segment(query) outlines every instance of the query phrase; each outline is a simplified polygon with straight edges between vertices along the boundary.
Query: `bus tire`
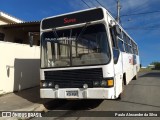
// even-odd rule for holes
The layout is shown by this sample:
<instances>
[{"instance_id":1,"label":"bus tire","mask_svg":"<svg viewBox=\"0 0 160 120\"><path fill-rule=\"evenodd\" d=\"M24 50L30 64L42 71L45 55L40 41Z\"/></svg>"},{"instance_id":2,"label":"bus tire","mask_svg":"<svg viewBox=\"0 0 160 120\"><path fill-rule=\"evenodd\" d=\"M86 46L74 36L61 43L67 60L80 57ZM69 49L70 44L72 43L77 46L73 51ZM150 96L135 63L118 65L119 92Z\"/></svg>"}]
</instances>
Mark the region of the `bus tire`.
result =
<instances>
[{"instance_id":1,"label":"bus tire","mask_svg":"<svg viewBox=\"0 0 160 120\"><path fill-rule=\"evenodd\" d=\"M138 79L138 75L136 74L133 78L133 80L137 80Z\"/></svg>"}]
</instances>

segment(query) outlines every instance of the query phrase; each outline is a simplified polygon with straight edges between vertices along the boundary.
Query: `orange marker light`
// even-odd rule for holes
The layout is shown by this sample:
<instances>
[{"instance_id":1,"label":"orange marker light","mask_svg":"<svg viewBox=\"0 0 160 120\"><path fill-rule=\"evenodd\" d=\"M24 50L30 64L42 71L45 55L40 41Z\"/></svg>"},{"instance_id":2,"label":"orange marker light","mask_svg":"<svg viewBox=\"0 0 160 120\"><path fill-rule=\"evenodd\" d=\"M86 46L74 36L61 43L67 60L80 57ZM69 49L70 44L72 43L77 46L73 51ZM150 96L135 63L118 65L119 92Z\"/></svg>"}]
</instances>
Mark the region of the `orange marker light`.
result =
<instances>
[{"instance_id":1,"label":"orange marker light","mask_svg":"<svg viewBox=\"0 0 160 120\"><path fill-rule=\"evenodd\" d=\"M113 86L114 85L113 80L108 80L108 86Z\"/></svg>"}]
</instances>

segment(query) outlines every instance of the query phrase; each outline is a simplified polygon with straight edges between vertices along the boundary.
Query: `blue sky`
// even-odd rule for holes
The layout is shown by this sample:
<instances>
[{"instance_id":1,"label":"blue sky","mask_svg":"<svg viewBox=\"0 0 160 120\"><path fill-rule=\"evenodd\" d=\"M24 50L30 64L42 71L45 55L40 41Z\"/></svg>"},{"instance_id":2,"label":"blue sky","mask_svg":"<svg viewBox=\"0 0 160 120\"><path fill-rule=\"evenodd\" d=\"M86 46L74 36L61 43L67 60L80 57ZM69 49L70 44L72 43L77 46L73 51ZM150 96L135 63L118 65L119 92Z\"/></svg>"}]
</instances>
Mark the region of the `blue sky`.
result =
<instances>
[{"instance_id":1,"label":"blue sky","mask_svg":"<svg viewBox=\"0 0 160 120\"><path fill-rule=\"evenodd\" d=\"M160 61L160 12L148 14L135 15L130 15L130 14L144 13L145 12L160 11L160 0L120 0L122 8L121 9L121 15L129 15L129 16L125 16L121 17L121 23L122 25L130 35L137 43L139 47L140 57L141 60L142 66L146 66L152 62L155 61ZM0 11L2 11L21 19L25 21L35 21L40 20L45 17L52 16L60 14L74 11L89 8L80 0L1 0L0 7ZM99 2L113 13L113 15L116 15L116 0L98 0ZM95 1L97 0L84 0L90 7L101 6Z\"/></svg>"}]
</instances>

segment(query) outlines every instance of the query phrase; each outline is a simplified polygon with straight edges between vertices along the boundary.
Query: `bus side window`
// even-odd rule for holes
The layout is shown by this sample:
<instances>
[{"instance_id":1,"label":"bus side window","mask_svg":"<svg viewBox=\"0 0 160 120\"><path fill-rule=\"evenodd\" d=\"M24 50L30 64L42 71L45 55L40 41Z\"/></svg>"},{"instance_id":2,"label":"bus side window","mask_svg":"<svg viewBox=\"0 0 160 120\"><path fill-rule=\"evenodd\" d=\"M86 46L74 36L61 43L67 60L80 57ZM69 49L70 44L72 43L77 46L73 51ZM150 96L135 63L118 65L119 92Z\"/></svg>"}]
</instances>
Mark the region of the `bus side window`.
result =
<instances>
[{"instance_id":1,"label":"bus side window","mask_svg":"<svg viewBox=\"0 0 160 120\"><path fill-rule=\"evenodd\" d=\"M119 50L117 46L116 37L113 30L110 28L111 37L111 41L113 50L113 54L114 64L117 64L119 56Z\"/></svg>"},{"instance_id":2,"label":"bus side window","mask_svg":"<svg viewBox=\"0 0 160 120\"><path fill-rule=\"evenodd\" d=\"M137 44L135 50L136 55L138 55L138 51Z\"/></svg>"},{"instance_id":3,"label":"bus side window","mask_svg":"<svg viewBox=\"0 0 160 120\"><path fill-rule=\"evenodd\" d=\"M111 27L110 30L111 38L112 48L117 48L116 37L113 30L112 29Z\"/></svg>"},{"instance_id":4,"label":"bus side window","mask_svg":"<svg viewBox=\"0 0 160 120\"><path fill-rule=\"evenodd\" d=\"M118 35L118 37L122 39L122 30L120 29L121 34Z\"/></svg>"},{"instance_id":5,"label":"bus side window","mask_svg":"<svg viewBox=\"0 0 160 120\"><path fill-rule=\"evenodd\" d=\"M119 56L119 50L117 49L113 49L114 62L114 64L117 64Z\"/></svg>"},{"instance_id":6,"label":"bus side window","mask_svg":"<svg viewBox=\"0 0 160 120\"><path fill-rule=\"evenodd\" d=\"M130 52L129 51L129 49L128 46L129 48L128 43L128 38L124 32L123 33L123 38L125 50L126 53Z\"/></svg>"},{"instance_id":7,"label":"bus side window","mask_svg":"<svg viewBox=\"0 0 160 120\"><path fill-rule=\"evenodd\" d=\"M132 47L133 46L129 45L129 53L133 54L131 53L134 53L132 51Z\"/></svg>"},{"instance_id":8,"label":"bus side window","mask_svg":"<svg viewBox=\"0 0 160 120\"><path fill-rule=\"evenodd\" d=\"M133 54L135 55L135 48L132 47Z\"/></svg>"},{"instance_id":9,"label":"bus side window","mask_svg":"<svg viewBox=\"0 0 160 120\"><path fill-rule=\"evenodd\" d=\"M123 40L126 44L127 42L127 37L125 33L123 32L122 31L123 36Z\"/></svg>"},{"instance_id":10,"label":"bus side window","mask_svg":"<svg viewBox=\"0 0 160 120\"><path fill-rule=\"evenodd\" d=\"M127 47L129 47L127 43L124 43L125 51L126 52L128 53L129 52L129 48Z\"/></svg>"},{"instance_id":11,"label":"bus side window","mask_svg":"<svg viewBox=\"0 0 160 120\"><path fill-rule=\"evenodd\" d=\"M118 47L120 51L124 52L124 48L123 41L119 39L117 39L118 41Z\"/></svg>"}]
</instances>

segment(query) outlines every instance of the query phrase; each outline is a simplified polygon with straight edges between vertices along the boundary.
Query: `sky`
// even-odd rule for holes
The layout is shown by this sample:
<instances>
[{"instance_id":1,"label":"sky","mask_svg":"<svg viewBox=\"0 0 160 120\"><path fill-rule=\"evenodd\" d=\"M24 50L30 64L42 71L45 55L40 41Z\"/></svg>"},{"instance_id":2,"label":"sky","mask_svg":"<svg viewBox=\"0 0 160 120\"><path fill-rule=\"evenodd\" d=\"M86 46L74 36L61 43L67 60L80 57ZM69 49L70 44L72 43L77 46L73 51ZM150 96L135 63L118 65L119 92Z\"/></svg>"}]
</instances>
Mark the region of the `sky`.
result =
<instances>
[{"instance_id":1,"label":"sky","mask_svg":"<svg viewBox=\"0 0 160 120\"><path fill-rule=\"evenodd\" d=\"M160 0L120 0L121 4L120 17L121 15L121 24L122 26L136 42L138 44L140 56L140 59L142 66L146 66L151 63L155 61L160 61L160 9L159 4L160 6ZM74 11L86 9L89 7L96 7L102 5L106 8L111 12L113 16L116 16L116 2L117 0L67 0L1 0L0 5L0 11L4 12L25 21L39 21L46 17L53 16ZM146 14L139 14L140 13L148 13Z\"/></svg>"}]
</instances>

